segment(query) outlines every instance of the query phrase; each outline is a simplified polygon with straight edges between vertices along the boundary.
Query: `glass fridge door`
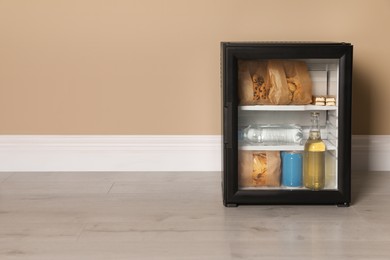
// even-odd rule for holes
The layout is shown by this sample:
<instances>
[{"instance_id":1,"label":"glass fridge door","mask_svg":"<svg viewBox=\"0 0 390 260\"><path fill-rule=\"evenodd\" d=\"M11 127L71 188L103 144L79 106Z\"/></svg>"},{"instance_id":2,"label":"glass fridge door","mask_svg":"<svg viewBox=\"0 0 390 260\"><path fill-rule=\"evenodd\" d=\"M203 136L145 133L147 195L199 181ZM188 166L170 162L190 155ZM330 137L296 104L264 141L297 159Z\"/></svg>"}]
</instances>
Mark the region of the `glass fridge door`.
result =
<instances>
[{"instance_id":1,"label":"glass fridge door","mask_svg":"<svg viewBox=\"0 0 390 260\"><path fill-rule=\"evenodd\" d=\"M238 114L237 127L238 149L238 182L239 190L285 189L290 190L338 190L337 174L338 142L337 138L338 126L338 93L339 59L314 59L256 60L240 59L238 63ZM317 121L313 122L313 116L317 117Z\"/></svg>"},{"instance_id":2,"label":"glass fridge door","mask_svg":"<svg viewBox=\"0 0 390 260\"><path fill-rule=\"evenodd\" d=\"M351 90L352 68L352 45L344 43L232 43L226 42L221 45L222 68L223 126L223 162L222 183L224 206L232 206L246 204L324 204L349 205L350 200Z\"/></svg>"}]
</instances>

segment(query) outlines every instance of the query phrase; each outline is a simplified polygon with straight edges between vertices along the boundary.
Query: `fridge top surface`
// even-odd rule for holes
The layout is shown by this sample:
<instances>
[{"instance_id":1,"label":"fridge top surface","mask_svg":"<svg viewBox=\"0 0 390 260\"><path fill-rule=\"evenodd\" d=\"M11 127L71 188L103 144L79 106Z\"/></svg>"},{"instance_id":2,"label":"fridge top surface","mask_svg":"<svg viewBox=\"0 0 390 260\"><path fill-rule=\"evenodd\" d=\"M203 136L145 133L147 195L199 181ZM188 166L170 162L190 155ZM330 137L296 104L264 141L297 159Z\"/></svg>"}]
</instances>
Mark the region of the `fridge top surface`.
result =
<instances>
[{"instance_id":1,"label":"fridge top surface","mask_svg":"<svg viewBox=\"0 0 390 260\"><path fill-rule=\"evenodd\" d=\"M221 42L222 45L227 46L280 46L305 46L309 45L322 46L326 46L343 45L352 46L352 44L351 43L343 42L332 42L310 41L236 41L238 42L232 41L228 41L226 42Z\"/></svg>"}]
</instances>

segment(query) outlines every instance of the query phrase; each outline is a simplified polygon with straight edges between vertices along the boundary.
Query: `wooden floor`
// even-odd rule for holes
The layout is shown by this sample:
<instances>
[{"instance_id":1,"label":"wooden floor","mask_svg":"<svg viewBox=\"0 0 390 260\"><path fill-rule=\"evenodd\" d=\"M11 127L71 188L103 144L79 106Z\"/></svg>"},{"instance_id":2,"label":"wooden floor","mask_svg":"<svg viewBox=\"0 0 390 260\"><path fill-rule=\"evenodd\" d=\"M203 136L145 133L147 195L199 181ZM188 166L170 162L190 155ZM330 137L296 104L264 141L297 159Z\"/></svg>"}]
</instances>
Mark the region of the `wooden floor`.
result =
<instances>
[{"instance_id":1,"label":"wooden floor","mask_svg":"<svg viewBox=\"0 0 390 260\"><path fill-rule=\"evenodd\" d=\"M353 175L353 205L348 208L338 208L334 206L241 206L237 208L225 208L221 203L220 172L144 173L84 173L0 173L0 259L73 260L167 259L171 260L202 259L363 259L390 259L390 173L361 173Z\"/></svg>"}]
</instances>

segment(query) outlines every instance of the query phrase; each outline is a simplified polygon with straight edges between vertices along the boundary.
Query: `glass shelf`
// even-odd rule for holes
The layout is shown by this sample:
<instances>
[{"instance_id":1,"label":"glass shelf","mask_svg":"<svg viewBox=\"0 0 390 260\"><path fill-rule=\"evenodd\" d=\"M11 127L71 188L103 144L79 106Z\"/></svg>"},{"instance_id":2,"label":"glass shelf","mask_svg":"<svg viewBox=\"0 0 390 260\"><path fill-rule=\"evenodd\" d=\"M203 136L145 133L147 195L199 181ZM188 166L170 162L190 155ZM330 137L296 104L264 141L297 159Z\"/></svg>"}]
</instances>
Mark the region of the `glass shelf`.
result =
<instances>
[{"instance_id":1,"label":"glass shelf","mask_svg":"<svg viewBox=\"0 0 390 260\"><path fill-rule=\"evenodd\" d=\"M238 106L238 109L242 111L322 111L337 110L337 106L328 106L308 105L251 105L249 106Z\"/></svg>"},{"instance_id":2,"label":"glass shelf","mask_svg":"<svg viewBox=\"0 0 390 260\"><path fill-rule=\"evenodd\" d=\"M303 151L304 149L304 145L259 145L243 142L239 144L239 150L256 151ZM337 150L336 146L331 143L327 140L322 140L325 142L327 150ZM303 144L307 141L306 140L302 142L304 143Z\"/></svg>"}]
</instances>

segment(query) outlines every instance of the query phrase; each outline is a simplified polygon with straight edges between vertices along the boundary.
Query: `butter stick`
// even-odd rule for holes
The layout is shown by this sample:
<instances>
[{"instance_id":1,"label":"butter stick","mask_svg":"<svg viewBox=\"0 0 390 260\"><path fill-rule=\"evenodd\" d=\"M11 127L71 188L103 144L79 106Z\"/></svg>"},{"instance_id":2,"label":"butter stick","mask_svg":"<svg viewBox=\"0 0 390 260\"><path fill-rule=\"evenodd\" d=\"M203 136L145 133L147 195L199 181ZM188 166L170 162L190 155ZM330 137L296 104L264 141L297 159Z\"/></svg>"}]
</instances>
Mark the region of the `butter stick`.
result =
<instances>
[{"instance_id":1,"label":"butter stick","mask_svg":"<svg viewBox=\"0 0 390 260\"><path fill-rule=\"evenodd\" d=\"M326 102L326 100L325 96L313 96L312 103L313 105L317 105L324 106Z\"/></svg>"},{"instance_id":2,"label":"butter stick","mask_svg":"<svg viewBox=\"0 0 390 260\"><path fill-rule=\"evenodd\" d=\"M336 104L336 98L333 96L326 96L326 106L335 106Z\"/></svg>"}]
</instances>

